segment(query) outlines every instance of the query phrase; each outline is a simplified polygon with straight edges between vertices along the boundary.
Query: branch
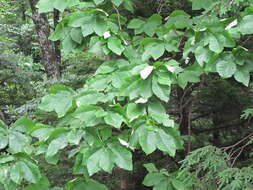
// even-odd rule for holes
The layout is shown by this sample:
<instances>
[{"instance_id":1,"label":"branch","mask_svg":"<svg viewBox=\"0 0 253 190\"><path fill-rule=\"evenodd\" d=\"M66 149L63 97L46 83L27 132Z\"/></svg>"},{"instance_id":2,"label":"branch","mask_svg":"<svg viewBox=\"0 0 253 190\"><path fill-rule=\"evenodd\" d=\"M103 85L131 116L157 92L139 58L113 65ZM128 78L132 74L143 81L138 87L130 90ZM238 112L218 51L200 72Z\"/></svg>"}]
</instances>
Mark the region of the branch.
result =
<instances>
[{"instance_id":1,"label":"branch","mask_svg":"<svg viewBox=\"0 0 253 190\"><path fill-rule=\"evenodd\" d=\"M247 122L246 119L245 121L237 122L239 123L220 125L219 127L204 129L193 129L196 134L208 132L219 130L225 129L229 128L236 127L243 124Z\"/></svg>"}]
</instances>

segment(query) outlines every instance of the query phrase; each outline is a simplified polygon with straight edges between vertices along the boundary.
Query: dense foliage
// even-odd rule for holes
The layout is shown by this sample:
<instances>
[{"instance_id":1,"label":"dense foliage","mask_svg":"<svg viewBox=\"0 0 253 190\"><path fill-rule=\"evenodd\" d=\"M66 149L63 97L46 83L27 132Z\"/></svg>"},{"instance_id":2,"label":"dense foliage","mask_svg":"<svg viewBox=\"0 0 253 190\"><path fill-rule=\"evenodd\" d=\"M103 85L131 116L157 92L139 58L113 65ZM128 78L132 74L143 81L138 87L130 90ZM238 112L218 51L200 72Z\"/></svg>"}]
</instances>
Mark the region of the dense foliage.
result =
<instances>
[{"instance_id":1,"label":"dense foliage","mask_svg":"<svg viewBox=\"0 0 253 190\"><path fill-rule=\"evenodd\" d=\"M251 122L253 111L249 108L252 104L250 78L253 67L252 63L253 55L252 51L253 15L252 1L248 0L223 1L205 0L192 0L190 9L190 2L185 2L184 6L168 1L160 1L150 8L151 15L143 9L139 10L142 3L131 0L96 0L90 1L68 0L40 0L37 5L38 13L50 16L56 10L60 11L62 18L49 38L51 41L60 42L63 57L61 81L47 81L42 65L19 60L10 62L6 57L0 57L1 80L8 79L10 75L18 80L3 81L3 94L0 100L10 99L21 104L43 94L38 107L39 113L33 113L33 120L22 116L14 122L0 121L0 182L5 190L21 189L26 190L67 190L141 189L150 187L155 190L209 189L234 190L253 189L252 140L253 136ZM66 183L51 183L41 169L44 158L48 164L59 165L66 158L72 164L71 175ZM85 65L86 73L75 71L79 64L70 62L78 55L82 61L83 50L86 58L93 59L93 66ZM121 187L109 187L109 180L102 180L99 175L109 176L105 173L120 175ZM141 164L148 170L144 175L140 174L143 186L137 183L133 186L128 178L143 170ZM12 94L13 87L18 92L24 92L13 98L8 98L5 94ZM31 55L35 63L38 59L39 55ZM31 85L38 86L43 85L31 92ZM245 162L237 162L242 157ZM184 9L174 11L175 7ZM139 181L138 177L132 181ZM159 162L165 158L165 162Z\"/></svg>"}]
</instances>

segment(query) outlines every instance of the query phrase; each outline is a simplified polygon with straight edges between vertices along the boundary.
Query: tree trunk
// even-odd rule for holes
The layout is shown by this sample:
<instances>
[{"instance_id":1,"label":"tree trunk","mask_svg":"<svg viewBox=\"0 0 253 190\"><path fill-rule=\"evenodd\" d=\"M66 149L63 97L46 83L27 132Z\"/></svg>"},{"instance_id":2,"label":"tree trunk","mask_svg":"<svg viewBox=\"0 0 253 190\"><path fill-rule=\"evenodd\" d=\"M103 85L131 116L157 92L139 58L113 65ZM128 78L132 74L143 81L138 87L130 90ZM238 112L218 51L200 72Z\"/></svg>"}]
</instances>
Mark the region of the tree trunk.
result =
<instances>
[{"instance_id":1,"label":"tree trunk","mask_svg":"<svg viewBox=\"0 0 253 190\"><path fill-rule=\"evenodd\" d=\"M37 8L35 7L37 3L40 0L29 0L30 5L32 10L32 18L35 25L36 31L37 33L42 55L42 61L48 78L55 79L59 79L60 77L60 55L57 54L56 48L54 42L49 40L50 32L50 27L46 14L42 13L43 14L39 14Z\"/></svg>"}]
</instances>

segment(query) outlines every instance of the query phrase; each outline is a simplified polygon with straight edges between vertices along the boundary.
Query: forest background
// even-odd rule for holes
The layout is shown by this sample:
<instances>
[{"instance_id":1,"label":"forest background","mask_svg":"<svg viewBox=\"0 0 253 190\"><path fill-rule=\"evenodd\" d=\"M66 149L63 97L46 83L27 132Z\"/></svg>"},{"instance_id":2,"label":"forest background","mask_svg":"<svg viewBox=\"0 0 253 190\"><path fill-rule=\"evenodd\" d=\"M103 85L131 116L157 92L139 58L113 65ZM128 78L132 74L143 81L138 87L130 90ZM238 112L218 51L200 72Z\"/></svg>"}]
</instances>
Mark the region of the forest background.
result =
<instances>
[{"instance_id":1,"label":"forest background","mask_svg":"<svg viewBox=\"0 0 253 190\"><path fill-rule=\"evenodd\" d=\"M253 61L253 0L177 0L93 0L89 1L69 0L0 0L0 176L0 190L101 190L134 190L150 189L159 190L253 190L253 129L252 125L253 107L252 81Z\"/></svg>"}]
</instances>

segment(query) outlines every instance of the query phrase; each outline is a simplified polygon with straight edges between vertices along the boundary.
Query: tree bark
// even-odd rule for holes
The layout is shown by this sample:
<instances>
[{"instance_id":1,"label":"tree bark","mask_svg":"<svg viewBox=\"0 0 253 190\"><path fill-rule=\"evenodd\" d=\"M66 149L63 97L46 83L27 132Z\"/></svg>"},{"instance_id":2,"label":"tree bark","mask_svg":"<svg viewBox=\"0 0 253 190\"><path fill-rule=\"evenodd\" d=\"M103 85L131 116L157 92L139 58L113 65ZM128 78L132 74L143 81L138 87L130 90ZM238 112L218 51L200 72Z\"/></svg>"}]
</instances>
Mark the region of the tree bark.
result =
<instances>
[{"instance_id":1,"label":"tree bark","mask_svg":"<svg viewBox=\"0 0 253 190\"><path fill-rule=\"evenodd\" d=\"M38 35L38 40L40 45L42 56L42 61L48 78L53 79L59 79L60 77L60 55L57 54L56 48L54 42L49 40L50 32L50 27L47 16L45 13L40 14L35 6L39 0L29 0L30 5L32 12L32 19L35 25L35 28Z\"/></svg>"}]
</instances>

